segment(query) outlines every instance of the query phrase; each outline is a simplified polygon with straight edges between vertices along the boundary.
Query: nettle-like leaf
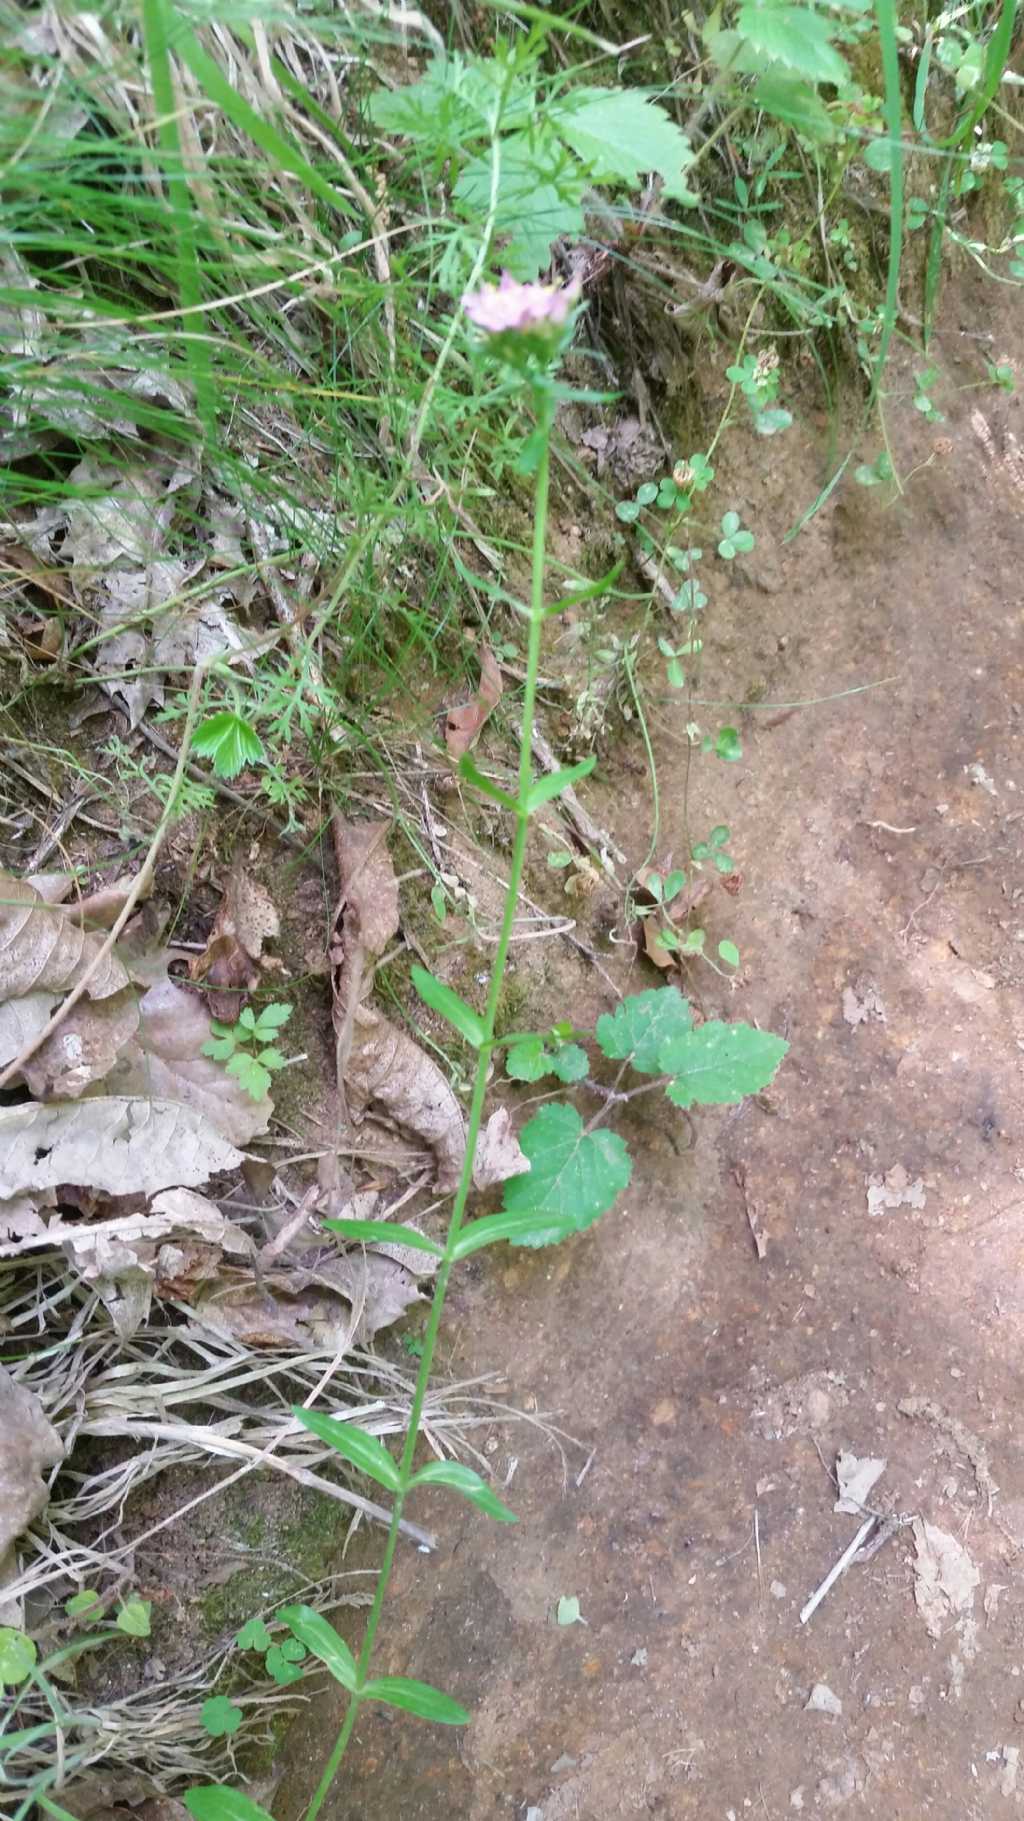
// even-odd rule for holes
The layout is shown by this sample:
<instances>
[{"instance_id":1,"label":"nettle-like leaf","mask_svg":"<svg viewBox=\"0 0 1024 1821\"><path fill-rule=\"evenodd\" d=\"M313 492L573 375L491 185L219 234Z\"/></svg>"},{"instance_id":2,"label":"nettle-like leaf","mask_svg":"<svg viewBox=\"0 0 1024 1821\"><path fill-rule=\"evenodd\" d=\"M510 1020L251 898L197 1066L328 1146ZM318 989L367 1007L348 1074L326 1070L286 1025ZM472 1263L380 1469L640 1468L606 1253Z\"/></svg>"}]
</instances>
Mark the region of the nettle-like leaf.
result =
<instances>
[{"instance_id":1,"label":"nettle-like leaf","mask_svg":"<svg viewBox=\"0 0 1024 1821\"><path fill-rule=\"evenodd\" d=\"M670 1038L662 1046L659 1059L662 1070L676 1077L665 1090L670 1101L684 1108L696 1104L727 1104L764 1089L769 1083L790 1046L783 1038L742 1023L727 1024L714 1020L684 1034Z\"/></svg>"},{"instance_id":2,"label":"nettle-like leaf","mask_svg":"<svg viewBox=\"0 0 1024 1821\"><path fill-rule=\"evenodd\" d=\"M814 12L807 8L781 4L747 4L740 8L736 18L736 29L749 48L763 60L776 62L814 82L841 84L849 79L849 68L831 42L839 23L822 12Z\"/></svg>"},{"instance_id":3,"label":"nettle-like leaf","mask_svg":"<svg viewBox=\"0 0 1024 1821\"><path fill-rule=\"evenodd\" d=\"M623 1139L605 1129L586 1134L581 1117L570 1105L554 1104L543 1107L524 1127L519 1142L531 1165L529 1172L509 1179L505 1184L503 1213L535 1222L516 1237L509 1235L510 1242L534 1247L556 1242L569 1233L585 1229L609 1209L630 1180L632 1165Z\"/></svg>"},{"instance_id":4,"label":"nettle-like leaf","mask_svg":"<svg viewBox=\"0 0 1024 1821\"><path fill-rule=\"evenodd\" d=\"M663 179L666 194L686 203L695 200L685 174L694 157L688 138L662 107L638 90L594 88L577 88L552 101L547 115L555 130L578 157L594 182L637 184L646 173L657 172Z\"/></svg>"},{"instance_id":5,"label":"nettle-like leaf","mask_svg":"<svg viewBox=\"0 0 1024 1821\"><path fill-rule=\"evenodd\" d=\"M503 242L500 261L516 278L532 278L549 262L552 243L558 238L579 239L584 231L583 197L586 189L585 175L549 140L549 155L545 158L525 135L512 135L501 143L498 193L494 225L495 236ZM454 185L453 198L461 213L471 221L481 221L489 214L492 178L492 160L489 152L468 161Z\"/></svg>"},{"instance_id":6,"label":"nettle-like leaf","mask_svg":"<svg viewBox=\"0 0 1024 1821\"><path fill-rule=\"evenodd\" d=\"M517 1042L509 1049L506 1059L506 1071L511 1078L533 1083L551 1074L567 1085L584 1079L590 1069L586 1053L577 1043L563 1043L550 1048L541 1036L531 1036Z\"/></svg>"},{"instance_id":7,"label":"nettle-like leaf","mask_svg":"<svg viewBox=\"0 0 1024 1821\"><path fill-rule=\"evenodd\" d=\"M666 1043L689 1032L691 1028L690 1006L676 987L667 986L660 989L651 989L624 999L613 1013L603 1014L598 1018L595 1035L600 1048L609 1059L628 1061L638 1072L655 1074L665 1071L660 1052Z\"/></svg>"}]
</instances>

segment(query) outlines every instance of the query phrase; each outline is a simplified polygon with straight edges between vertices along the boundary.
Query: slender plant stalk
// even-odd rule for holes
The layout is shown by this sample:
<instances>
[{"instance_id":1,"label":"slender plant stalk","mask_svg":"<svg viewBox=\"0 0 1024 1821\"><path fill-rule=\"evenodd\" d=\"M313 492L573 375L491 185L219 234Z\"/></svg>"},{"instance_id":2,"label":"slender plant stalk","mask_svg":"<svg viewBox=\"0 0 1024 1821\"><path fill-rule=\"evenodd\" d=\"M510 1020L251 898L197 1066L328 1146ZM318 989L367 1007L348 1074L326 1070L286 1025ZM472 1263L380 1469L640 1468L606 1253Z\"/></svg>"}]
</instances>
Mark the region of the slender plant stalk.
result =
<instances>
[{"instance_id":1,"label":"slender plant stalk","mask_svg":"<svg viewBox=\"0 0 1024 1821\"><path fill-rule=\"evenodd\" d=\"M521 721L516 826L500 933L491 971L484 1017L484 1038L479 1047L468 1120L465 1157L451 1215L444 1254L437 1277L399 1470L399 1477L382 1563L357 1665L356 1688L350 1699L341 1728L304 1818L315 1821L345 1756L359 1710L362 1690L367 1683L377 1630L388 1588L406 1496L413 1471L418 1438L457 1240L473 1180L473 1167L482 1120L498 1008L526 857L529 817L528 802L532 779L532 736L544 617L544 564L549 491L551 408L548 398L543 399L542 448L536 483L528 648Z\"/></svg>"}]
</instances>

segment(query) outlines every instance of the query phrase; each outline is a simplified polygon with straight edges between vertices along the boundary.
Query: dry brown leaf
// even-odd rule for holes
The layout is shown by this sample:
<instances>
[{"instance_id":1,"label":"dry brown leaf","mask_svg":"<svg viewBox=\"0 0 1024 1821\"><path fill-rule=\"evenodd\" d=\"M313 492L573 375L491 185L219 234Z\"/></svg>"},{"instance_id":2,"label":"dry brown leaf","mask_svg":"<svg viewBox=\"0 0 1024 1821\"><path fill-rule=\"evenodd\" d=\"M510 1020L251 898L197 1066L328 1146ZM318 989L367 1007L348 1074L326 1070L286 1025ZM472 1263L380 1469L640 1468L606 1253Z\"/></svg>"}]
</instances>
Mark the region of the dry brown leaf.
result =
<instances>
[{"instance_id":1,"label":"dry brown leaf","mask_svg":"<svg viewBox=\"0 0 1024 1821\"><path fill-rule=\"evenodd\" d=\"M374 960L384 953L398 931L400 921L398 887L386 842L389 824L382 822L349 822L335 815L332 824L341 891L337 931L338 939L343 946L342 962L358 948Z\"/></svg>"},{"instance_id":2,"label":"dry brown leaf","mask_svg":"<svg viewBox=\"0 0 1024 1821\"><path fill-rule=\"evenodd\" d=\"M409 1131L424 1140L435 1156L438 1188L445 1193L457 1187L465 1151L466 1134L462 1107L439 1065L405 1032L365 1005L356 1009L345 1081L351 1113L358 1118L373 1102Z\"/></svg>"},{"instance_id":3,"label":"dry brown leaf","mask_svg":"<svg viewBox=\"0 0 1024 1821\"><path fill-rule=\"evenodd\" d=\"M474 745L484 725L501 698L503 691L503 680L495 657L487 644L480 647L481 679L479 690L472 702L448 711L445 726L445 739L449 754L456 762Z\"/></svg>"},{"instance_id":4,"label":"dry brown leaf","mask_svg":"<svg viewBox=\"0 0 1024 1821\"><path fill-rule=\"evenodd\" d=\"M180 1103L162 1099L136 1100L108 1094L71 1103L31 1104L0 1109L0 1197L9 1197L70 1183L116 1195L158 1192L171 1186L196 1186L218 1171L236 1168L242 1156L205 1117Z\"/></svg>"},{"instance_id":5,"label":"dry brown leaf","mask_svg":"<svg viewBox=\"0 0 1024 1821\"><path fill-rule=\"evenodd\" d=\"M106 1078L122 1050L138 1029L140 1018L138 994L134 986L128 986L120 992L93 1002L83 997L22 1068L22 1078L35 1098L78 1099L91 1084Z\"/></svg>"},{"instance_id":6,"label":"dry brown leaf","mask_svg":"<svg viewBox=\"0 0 1024 1821\"><path fill-rule=\"evenodd\" d=\"M665 946L660 939L660 932L666 925L683 934L689 913L702 902L710 890L709 881L696 876L660 913L644 917L641 924L643 946L648 958L659 968L664 970L679 966L679 952ZM641 902L655 904L655 900L646 890L646 882L655 868L645 866L638 871L636 878L640 890L637 895Z\"/></svg>"},{"instance_id":7,"label":"dry brown leaf","mask_svg":"<svg viewBox=\"0 0 1024 1821\"><path fill-rule=\"evenodd\" d=\"M189 1190L177 1188L155 1195L150 1211L106 1221L97 1226L69 1228L58 1222L48 1230L48 1242L58 1242L81 1279L97 1290L121 1339L130 1337L149 1313L154 1288L162 1295L184 1296L218 1274L225 1258L250 1261L254 1251L250 1238L223 1215L214 1202Z\"/></svg>"},{"instance_id":8,"label":"dry brown leaf","mask_svg":"<svg viewBox=\"0 0 1024 1821\"><path fill-rule=\"evenodd\" d=\"M34 886L0 870L0 999L14 999L37 991L64 992L73 987L102 944L103 936L77 928L61 910L52 906ZM113 953L103 961L89 980L88 996L99 1000L122 990L128 983L128 974Z\"/></svg>"},{"instance_id":9,"label":"dry brown leaf","mask_svg":"<svg viewBox=\"0 0 1024 1821\"><path fill-rule=\"evenodd\" d=\"M200 1000L165 976L148 990L139 1003L140 1022L137 1036L125 1045L105 1081L105 1091L121 1095L179 1102L199 1115L231 1143L241 1147L268 1128L273 1102L269 1095L256 1102L223 1066L200 1053L211 1034L210 1020Z\"/></svg>"},{"instance_id":10,"label":"dry brown leaf","mask_svg":"<svg viewBox=\"0 0 1024 1821\"><path fill-rule=\"evenodd\" d=\"M47 1419L36 1395L18 1384L6 1369L0 1366L0 1586L6 1580L12 1551L18 1537L45 1507L49 1496L45 1475L62 1460L64 1451L60 1438Z\"/></svg>"},{"instance_id":11,"label":"dry brown leaf","mask_svg":"<svg viewBox=\"0 0 1024 1821\"><path fill-rule=\"evenodd\" d=\"M411 1304L422 1299L414 1275L398 1261L368 1251L364 1254L331 1255L314 1264L303 1263L262 1272L258 1278L225 1270L218 1281L204 1285L192 1304L198 1319L218 1333L229 1335L248 1346L262 1348L284 1347L305 1352L323 1350L341 1351L349 1345L368 1344L376 1332L398 1320Z\"/></svg>"},{"instance_id":12,"label":"dry brown leaf","mask_svg":"<svg viewBox=\"0 0 1024 1821\"><path fill-rule=\"evenodd\" d=\"M235 1023L246 1001L247 993L260 979L259 963L264 942L279 935L279 914L264 887L238 862L230 872L205 951L190 964L190 976L201 986L214 1017L226 1022Z\"/></svg>"},{"instance_id":13,"label":"dry brown leaf","mask_svg":"<svg viewBox=\"0 0 1024 1821\"><path fill-rule=\"evenodd\" d=\"M500 1183L513 1176L528 1172L530 1168L529 1162L519 1146L508 1109L499 1107L491 1116L480 1133L473 1168L473 1180L476 1188L482 1190Z\"/></svg>"}]
</instances>

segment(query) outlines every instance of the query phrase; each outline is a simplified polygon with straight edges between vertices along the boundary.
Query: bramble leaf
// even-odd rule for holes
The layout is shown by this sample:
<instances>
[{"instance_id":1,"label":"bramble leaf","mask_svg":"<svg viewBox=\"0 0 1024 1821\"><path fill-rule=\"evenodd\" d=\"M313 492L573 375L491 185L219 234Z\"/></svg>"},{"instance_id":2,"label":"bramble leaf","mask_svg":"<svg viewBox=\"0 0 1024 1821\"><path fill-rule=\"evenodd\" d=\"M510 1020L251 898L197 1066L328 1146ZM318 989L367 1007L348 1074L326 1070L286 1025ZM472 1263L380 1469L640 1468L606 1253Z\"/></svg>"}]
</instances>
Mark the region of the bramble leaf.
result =
<instances>
[{"instance_id":1,"label":"bramble leaf","mask_svg":"<svg viewBox=\"0 0 1024 1821\"><path fill-rule=\"evenodd\" d=\"M748 46L760 55L816 82L842 84L848 80L850 72L843 58L830 42L838 24L823 13L812 12L809 8L779 4L747 4L740 8L736 18L736 28Z\"/></svg>"},{"instance_id":2,"label":"bramble leaf","mask_svg":"<svg viewBox=\"0 0 1024 1821\"><path fill-rule=\"evenodd\" d=\"M613 1013L602 1014L597 1021L595 1037L604 1055L613 1060L628 1060L639 1073L662 1073L661 1047L671 1038L683 1035L691 1029L690 1006L676 987L667 986L660 989L650 989L624 999Z\"/></svg>"},{"instance_id":3,"label":"bramble leaf","mask_svg":"<svg viewBox=\"0 0 1024 1821\"><path fill-rule=\"evenodd\" d=\"M381 1442L356 1425L343 1422L324 1413L293 1405L292 1414L304 1427L367 1475L389 1490L394 1491L398 1489L400 1478L397 1465Z\"/></svg>"},{"instance_id":4,"label":"bramble leaf","mask_svg":"<svg viewBox=\"0 0 1024 1821\"><path fill-rule=\"evenodd\" d=\"M425 1719L447 1725L464 1725L469 1723L469 1713L450 1697L427 1684L404 1677L382 1677L366 1683L362 1691L362 1698L379 1700Z\"/></svg>"},{"instance_id":5,"label":"bramble leaf","mask_svg":"<svg viewBox=\"0 0 1024 1821\"><path fill-rule=\"evenodd\" d=\"M728 1024L713 1020L683 1035L670 1038L662 1046L659 1057L662 1069L676 1077L666 1090L669 1100L684 1108L694 1104L727 1104L762 1090L770 1082L790 1045L774 1033L761 1031L743 1023Z\"/></svg>"},{"instance_id":6,"label":"bramble leaf","mask_svg":"<svg viewBox=\"0 0 1024 1821\"><path fill-rule=\"evenodd\" d=\"M619 1192L629 1184L632 1165L623 1139L605 1130L585 1133L580 1115L569 1105L555 1104L543 1107L522 1129L520 1145L530 1162L530 1171L506 1180L502 1213L533 1218L535 1224L517 1237L509 1236L511 1243L535 1246L556 1242L571 1231L583 1230L610 1208Z\"/></svg>"},{"instance_id":7,"label":"bramble leaf","mask_svg":"<svg viewBox=\"0 0 1024 1821\"><path fill-rule=\"evenodd\" d=\"M589 1064L585 1051L578 1044L566 1043L550 1049L539 1035L519 1041L510 1048L506 1058L506 1071L512 1079L534 1082L548 1075L554 1075L566 1084L581 1080L587 1075Z\"/></svg>"},{"instance_id":8,"label":"bramble leaf","mask_svg":"<svg viewBox=\"0 0 1024 1821\"><path fill-rule=\"evenodd\" d=\"M496 1495L479 1473L464 1464L448 1460L432 1462L417 1472L410 1481L410 1487L420 1485L442 1485L458 1491L480 1510L501 1522L510 1523L517 1521L516 1516Z\"/></svg>"},{"instance_id":9,"label":"bramble leaf","mask_svg":"<svg viewBox=\"0 0 1024 1821\"><path fill-rule=\"evenodd\" d=\"M351 1692L356 1685L356 1663L351 1649L323 1616L307 1605L298 1604L282 1609L278 1616L288 1625L296 1639L321 1661L340 1684Z\"/></svg>"},{"instance_id":10,"label":"bramble leaf","mask_svg":"<svg viewBox=\"0 0 1024 1821\"><path fill-rule=\"evenodd\" d=\"M695 158L687 136L662 107L639 91L583 87L569 91L550 104L547 116L555 131L579 158L593 181L608 183L623 182L635 186L645 174L654 170L664 178L665 194L685 202L694 199L684 173Z\"/></svg>"}]
</instances>

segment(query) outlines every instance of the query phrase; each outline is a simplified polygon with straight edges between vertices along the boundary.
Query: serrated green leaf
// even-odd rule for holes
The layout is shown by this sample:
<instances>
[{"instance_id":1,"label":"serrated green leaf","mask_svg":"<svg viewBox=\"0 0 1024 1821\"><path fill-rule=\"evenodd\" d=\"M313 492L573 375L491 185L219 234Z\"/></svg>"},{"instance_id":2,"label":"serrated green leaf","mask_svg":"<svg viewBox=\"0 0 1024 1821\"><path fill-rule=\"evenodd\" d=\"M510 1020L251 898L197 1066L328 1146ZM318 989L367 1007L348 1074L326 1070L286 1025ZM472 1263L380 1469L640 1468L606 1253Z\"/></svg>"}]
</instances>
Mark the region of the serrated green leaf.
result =
<instances>
[{"instance_id":1,"label":"serrated green leaf","mask_svg":"<svg viewBox=\"0 0 1024 1821\"><path fill-rule=\"evenodd\" d=\"M362 1698L378 1700L435 1723L451 1725L464 1725L469 1723L469 1713L450 1697L427 1684L403 1677L382 1677L366 1683L362 1691Z\"/></svg>"},{"instance_id":2,"label":"serrated green leaf","mask_svg":"<svg viewBox=\"0 0 1024 1821\"><path fill-rule=\"evenodd\" d=\"M511 1243L535 1246L556 1242L569 1230L584 1230L609 1208L631 1178L631 1161L622 1138L603 1129L586 1134L579 1114L570 1105L546 1105L527 1123L520 1136L520 1145L530 1164L530 1171L505 1181L503 1214L535 1217L535 1229L518 1237L509 1236Z\"/></svg>"},{"instance_id":3,"label":"serrated green leaf","mask_svg":"<svg viewBox=\"0 0 1024 1821\"><path fill-rule=\"evenodd\" d=\"M238 1080L250 1097L255 1100L263 1099L268 1093L271 1083L270 1073L247 1051L236 1050L226 1065L226 1072Z\"/></svg>"},{"instance_id":4,"label":"serrated green leaf","mask_svg":"<svg viewBox=\"0 0 1024 1821\"><path fill-rule=\"evenodd\" d=\"M374 1241L406 1245L438 1257L443 1256L443 1249L416 1229L393 1222L342 1218L338 1219L325 1219L322 1224L327 1229L349 1239L366 1243Z\"/></svg>"},{"instance_id":5,"label":"serrated green leaf","mask_svg":"<svg viewBox=\"0 0 1024 1821\"><path fill-rule=\"evenodd\" d=\"M527 811L531 813L578 782L593 771L597 758L592 755L573 766L559 770L534 782L530 789L527 800Z\"/></svg>"},{"instance_id":6,"label":"serrated green leaf","mask_svg":"<svg viewBox=\"0 0 1024 1821\"><path fill-rule=\"evenodd\" d=\"M667 986L660 989L650 989L624 999L613 1013L602 1014L597 1021L595 1036L602 1051L609 1059L627 1061L640 1073L656 1073L664 1071L659 1052L665 1042L690 1030L692 1021L689 1004L675 986Z\"/></svg>"},{"instance_id":7,"label":"serrated green leaf","mask_svg":"<svg viewBox=\"0 0 1024 1821\"><path fill-rule=\"evenodd\" d=\"M240 1728L244 1711L227 1697L222 1695L208 1697L202 1704L200 1710L200 1720L207 1733L213 1738L231 1736Z\"/></svg>"},{"instance_id":8,"label":"serrated green leaf","mask_svg":"<svg viewBox=\"0 0 1024 1821\"><path fill-rule=\"evenodd\" d=\"M511 135L501 141L498 196L494 219L494 235L505 242L501 250L501 263L518 279L534 278L550 260L552 243L559 238L577 239L584 233L585 222L581 203L586 185L584 175L564 162L554 174L550 156L544 160L542 148L535 149L526 135ZM461 214L479 228L490 215L493 158L488 154L473 158L465 165L454 186L452 196Z\"/></svg>"},{"instance_id":9,"label":"serrated green leaf","mask_svg":"<svg viewBox=\"0 0 1024 1821\"><path fill-rule=\"evenodd\" d=\"M370 1477L390 1491L396 1491L401 1483L398 1466L379 1440L357 1426L301 1406L292 1406L292 1414L301 1425Z\"/></svg>"},{"instance_id":10,"label":"serrated green leaf","mask_svg":"<svg viewBox=\"0 0 1024 1821\"><path fill-rule=\"evenodd\" d=\"M252 1033L256 1027L256 1016L251 1007L246 1006L242 1010L239 1016L238 1025L241 1029Z\"/></svg>"},{"instance_id":11,"label":"serrated green leaf","mask_svg":"<svg viewBox=\"0 0 1024 1821\"><path fill-rule=\"evenodd\" d=\"M234 1036L226 1037L214 1037L206 1041L201 1047L201 1054L217 1061L226 1061L235 1053L236 1043Z\"/></svg>"},{"instance_id":12,"label":"serrated green leaf","mask_svg":"<svg viewBox=\"0 0 1024 1821\"><path fill-rule=\"evenodd\" d=\"M517 1521L516 1515L500 1500L479 1473L465 1465L451 1461L433 1461L417 1472L410 1482L410 1486L425 1485L438 1485L457 1490L481 1511L501 1522L510 1523Z\"/></svg>"},{"instance_id":13,"label":"serrated green leaf","mask_svg":"<svg viewBox=\"0 0 1024 1821\"><path fill-rule=\"evenodd\" d=\"M458 769L461 776L482 794L512 813L518 813L518 803L510 794L492 783L480 770L471 755L467 753L459 760Z\"/></svg>"},{"instance_id":14,"label":"serrated green leaf","mask_svg":"<svg viewBox=\"0 0 1024 1821\"><path fill-rule=\"evenodd\" d=\"M261 763L265 755L262 741L253 728L239 715L225 711L208 718L193 734L192 754L210 758L216 776L223 779L233 778L247 765Z\"/></svg>"},{"instance_id":15,"label":"serrated green leaf","mask_svg":"<svg viewBox=\"0 0 1024 1821\"><path fill-rule=\"evenodd\" d=\"M150 1634L150 1623L152 1602L133 1596L123 1603L114 1620L115 1626L126 1635L139 1638L148 1638Z\"/></svg>"},{"instance_id":16,"label":"serrated green leaf","mask_svg":"<svg viewBox=\"0 0 1024 1821\"><path fill-rule=\"evenodd\" d=\"M298 1604L282 1609L278 1616L291 1630L295 1638L323 1663L344 1688L351 1692L356 1686L356 1663L351 1649L327 1620L308 1605Z\"/></svg>"},{"instance_id":17,"label":"serrated green leaf","mask_svg":"<svg viewBox=\"0 0 1024 1821\"><path fill-rule=\"evenodd\" d=\"M848 80L850 72L843 58L830 42L837 24L826 15L803 7L775 4L746 4L739 9L735 25L748 46L760 55L816 82L842 84Z\"/></svg>"},{"instance_id":18,"label":"serrated green leaf","mask_svg":"<svg viewBox=\"0 0 1024 1821\"><path fill-rule=\"evenodd\" d=\"M287 1066L287 1060L281 1051L273 1045L260 1050L256 1059L261 1067L268 1071L277 1071Z\"/></svg>"},{"instance_id":19,"label":"serrated green leaf","mask_svg":"<svg viewBox=\"0 0 1024 1821\"><path fill-rule=\"evenodd\" d=\"M265 1651L272 1646L272 1636L268 1627L262 1619L254 1618L245 1623L236 1635L235 1642L238 1649Z\"/></svg>"},{"instance_id":20,"label":"serrated green leaf","mask_svg":"<svg viewBox=\"0 0 1024 1821\"><path fill-rule=\"evenodd\" d=\"M2 1627L0 1631L0 1686L18 1686L28 1678L37 1661L37 1649L33 1640L16 1628Z\"/></svg>"},{"instance_id":21,"label":"serrated green leaf","mask_svg":"<svg viewBox=\"0 0 1024 1821\"><path fill-rule=\"evenodd\" d=\"M255 1031L260 1034L278 1031L290 1020L294 1008L288 1003L272 1003L262 1008L256 1020Z\"/></svg>"},{"instance_id":22,"label":"serrated green leaf","mask_svg":"<svg viewBox=\"0 0 1024 1821\"><path fill-rule=\"evenodd\" d=\"M685 134L661 106L636 90L581 87L571 90L549 105L548 120L562 139L576 153L593 181L611 183L622 182L636 186L643 175L654 170L663 177L666 195L686 202L693 199L685 174L695 155Z\"/></svg>"},{"instance_id":23,"label":"serrated green leaf","mask_svg":"<svg viewBox=\"0 0 1024 1821\"><path fill-rule=\"evenodd\" d=\"M665 1091L672 1102L684 1108L694 1104L727 1104L762 1090L770 1082L790 1045L774 1033L761 1031L743 1023L728 1024L713 1020L683 1035L668 1039L661 1048L660 1061L663 1071L676 1077Z\"/></svg>"},{"instance_id":24,"label":"serrated green leaf","mask_svg":"<svg viewBox=\"0 0 1024 1821\"><path fill-rule=\"evenodd\" d=\"M272 1817L262 1808L241 1792L222 1785L206 1785L187 1790L183 1798L185 1806L196 1821L273 1821Z\"/></svg>"},{"instance_id":25,"label":"serrated green leaf","mask_svg":"<svg viewBox=\"0 0 1024 1821\"><path fill-rule=\"evenodd\" d=\"M589 1072L589 1061L585 1052L580 1045L573 1043L566 1043L549 1052L549 1071L565 1084L570 1084L583 1080Z\"/></svg>"},{"instance_id":26,"label":"serrated green leaf","mask_svg":"<svg viewBox=\"0 0 1024 1821\"><path fill-rule=\"evenodd\" d=\"M441 1015L476 1049L486 1041L487 1033L483 1019L447 985L418 965L414 965L411 970L412 982L419 996L428 1007Z\"/></svg>"}]
</instances>

